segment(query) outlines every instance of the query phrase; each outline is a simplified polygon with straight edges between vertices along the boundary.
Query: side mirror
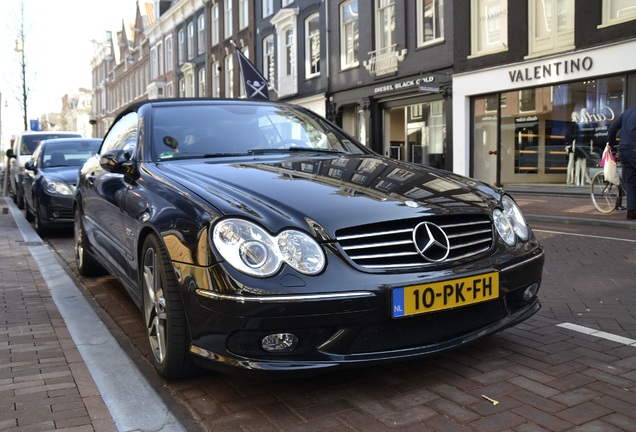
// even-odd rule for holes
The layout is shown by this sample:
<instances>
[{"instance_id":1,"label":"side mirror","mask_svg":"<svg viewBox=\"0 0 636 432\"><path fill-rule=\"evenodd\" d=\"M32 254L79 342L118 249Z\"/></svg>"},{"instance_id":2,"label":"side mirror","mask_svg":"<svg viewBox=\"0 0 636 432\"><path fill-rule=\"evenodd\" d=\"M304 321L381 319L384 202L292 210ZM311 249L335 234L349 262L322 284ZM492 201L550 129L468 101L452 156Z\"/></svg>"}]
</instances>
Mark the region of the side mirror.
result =
<instances>
[{"instance_id":1,"label":"side mirror","mask_svg":"<svg viewBox=\"0 0 636 432\"><path fill-rule=\"evenodd\" d=\"M26 162L25 163L24 168L27 170L34 171L34 173L37 169L35 165L34 161L30 160Z\"/></svg>"},{"instance_id":2,"label":"side mirror","mask_svg":"<svg viewBox=\"0 0 636 432\"><path fill-rule=\"evenodd\" d=\"M9 148L6 152L6 156L9 158L15 158L16 156L12 148Z\"/></svg>"},{"instance_id":3,"label":"side mirror","mask_svg":"<svg viewBox=\"0 0 636 432\"><path fill-rule=\"evenodd\" d=\"M99 157L99 162L101 167L105 170L112 173L127 173L129 169L129 165L131 154L127 151L118 149L116 150L111 150L106 152Z\"/></svg>"}]
</instances>

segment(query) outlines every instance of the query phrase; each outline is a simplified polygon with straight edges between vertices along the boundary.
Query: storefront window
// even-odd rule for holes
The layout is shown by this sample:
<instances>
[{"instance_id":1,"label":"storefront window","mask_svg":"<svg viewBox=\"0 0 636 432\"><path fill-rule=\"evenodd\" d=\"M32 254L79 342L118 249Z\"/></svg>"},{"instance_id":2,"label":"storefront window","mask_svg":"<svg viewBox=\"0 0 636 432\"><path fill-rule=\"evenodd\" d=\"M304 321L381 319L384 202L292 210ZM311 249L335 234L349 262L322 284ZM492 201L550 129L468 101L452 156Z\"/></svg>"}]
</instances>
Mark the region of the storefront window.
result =
<instances>
[{"instance_id":1,"label":"storefront window","mask_svg":"<svg viewBox=\"0 0 636 432\"><path fill-rule=\"evenodd\" d=\"M622 112L624 104L624 77L610 77L503 93L498 95L500 106L497 112L491 111L496 102L492 95L473 98L474 121L473 128L473 170L475 178L492 183L508 184L515 183L568 183L583 186L599 167L600 157L608 139L607 130L610 123Z\"/></svg>"},{"instance_id":2,"label":"storefront window","mask_svg":"<svg viewBox=\"0 0 636 432\"><path fill-rule=\"evenodd\" d=\"M446 130L444 100L412 104L391 109L385 112L385 120L388 130L390 144L387 154L396 159L443 168L445 163Z\"/></svg>"}]
</instances>

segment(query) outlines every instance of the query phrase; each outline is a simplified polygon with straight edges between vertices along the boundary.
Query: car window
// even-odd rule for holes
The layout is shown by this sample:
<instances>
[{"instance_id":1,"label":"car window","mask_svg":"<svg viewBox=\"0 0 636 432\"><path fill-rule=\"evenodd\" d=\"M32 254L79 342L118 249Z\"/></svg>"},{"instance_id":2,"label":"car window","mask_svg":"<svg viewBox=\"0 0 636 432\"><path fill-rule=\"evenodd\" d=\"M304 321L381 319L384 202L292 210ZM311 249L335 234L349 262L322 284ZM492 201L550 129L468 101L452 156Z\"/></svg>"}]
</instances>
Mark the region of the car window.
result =
<instances>
[{"instance_id":1,"label":"car window","mask_svg":"<svg viewBox=\"0 0 636 432\"><path fill-rule=\"evenodd\" d=\"M136 143L138 116L139 115L135 112L127 114L116 123L112 127L105 138L101 151L101 153L111 150L119 149L124 150L130 150L131 154L133 153Z\"/></svg>"},{"instance_id":2,"label":"car window","mask_svg":"<svg viewBox=\"0 0 636 432\"><path fill-rule=\"evenodd\" d=\"M30 155L34 152L41 140L46 139L46 137L36 136L27 136L22 136L20 150L21 155Z\"/></svg>"},{"instance_id":3,"label":"car window","mask_svg":"<svg viewBox=\"0 0 636 432\"><path fill-rule=\"evenodd\" d=\"M21 137L20 148L20 155L32 155L40 143L42 141L50 139L62 138L71 137L81 137L81 134L67 133L55 133L45 133L34 135L30 135L26 134Z\"/></svg>"},{"instance_id":4,"label":"car window","mask_svg":"<svg viewBox=\"0 0 636 432\"><path fill-rule=\"evenodd\" d=\"M235 104L221 104L217 105L198 105L157 107L153 112L151 141L153 150L152 155L153 160L165 160L173 158L208 156L242 155L250 153L275 150L300 149L358 153L364 153L362 149L353 143L337 129L318 117L304 110L271 105Z\"/></svg>"},{"instance_id":5,"label":"car window","mask_svg":"<svg viewBox=\"0 0 636 432\"><path fill-rule=\"evenodd\" d=\"M42 151L42 147L40 146L38 146L34 152L31 158L32 161L37 165L39 165L42 158L41 159Z\"/></svg>"},{"instance_id":6,"label":"car window","mask_svg":"<svg viewBox=\"0 0 636 432\"><path fill-rule=\"evenodd\" d=\"M83 141L85 142L76 142L69 145L46 146L42 158L43 166L81 166L90 157L95 154L100 143L99 141L95 142Z\"/></svg>"}]
</instances>

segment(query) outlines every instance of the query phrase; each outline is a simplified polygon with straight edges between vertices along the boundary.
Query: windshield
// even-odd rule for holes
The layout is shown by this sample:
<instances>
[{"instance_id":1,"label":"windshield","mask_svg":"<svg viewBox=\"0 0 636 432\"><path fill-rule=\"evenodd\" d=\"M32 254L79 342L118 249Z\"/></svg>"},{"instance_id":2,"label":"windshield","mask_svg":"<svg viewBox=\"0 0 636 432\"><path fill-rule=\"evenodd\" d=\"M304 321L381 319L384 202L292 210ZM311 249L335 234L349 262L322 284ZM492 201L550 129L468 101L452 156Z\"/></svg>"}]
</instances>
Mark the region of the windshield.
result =
<instances>
[{"instance_id":1,"label":"windshield","mask_svg":"<svg viewBox=\"0 0 636 432\"><path fill-rule=\"evenodd\" d=\"M85 141L78 141L59 144L61 145L48 145L42 149L41 158L42 167L60 167L64 166L79 167L90 157L96 154L102 140L87 140Z\"/></svg>"},{"instance_id":2,"label":"windshield","mask_svg":"<svg viewBox=\"0 0 636 432\"><path fill-rule=\"evenodd\" d=\"M218 157L292 152L337 153L366 153L365 149L354 143L340 131L321 118L307 111L285 106L249 104L185 105L159 107L154 110L152 138L154 151L152 159L159 160L199 157Z\"/></svg>"},{"instance_id":3,"label":"windshield","mask_svg":"<svg viewBox=\"0 0 636 432\"><path fill-rule=\"evenodd\" d=\"M72 137L79 137L82 135L76 134L70 134L48 133L49 134L26 135L22 135L21 142L20 155L32 155L35 150L41 141L50 139Z\"/></svg>"}]
</instances>

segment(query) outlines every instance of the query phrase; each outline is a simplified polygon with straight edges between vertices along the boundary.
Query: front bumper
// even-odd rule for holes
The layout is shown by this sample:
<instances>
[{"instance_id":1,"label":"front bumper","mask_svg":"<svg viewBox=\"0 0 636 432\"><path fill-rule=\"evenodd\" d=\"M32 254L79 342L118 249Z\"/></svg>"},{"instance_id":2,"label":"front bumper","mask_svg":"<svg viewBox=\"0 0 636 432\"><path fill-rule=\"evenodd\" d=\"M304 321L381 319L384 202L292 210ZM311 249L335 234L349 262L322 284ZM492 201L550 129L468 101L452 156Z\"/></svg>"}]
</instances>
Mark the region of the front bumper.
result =
<instances>
[{"instance_id":1,"label":"front bumper","mask_svg":"<svg viewBox=\"0 0 636 432\"><path fill-rule=\"evenodd\" d=\"M390 288L406 282L406 275L377 275L356 274L359 290L352 291L345 275L342 284L332 284L333 292L317 294L315 290L284 295L239 295L198 288L184 277L182 286L192 341L190 350L197 362L205 367L227 371L249 370L262 373L319 371L328 368L350 367L420 357L463 346L523 321L535 314L541 307L536 295L524 299L527 288L534 287L535 295L541 282L544 259L543 251L538 247L533 253L500 266L491 265L490 269L499 271L500 295L496 299L470 305L398 319L391 318ZM266 352L260 343L265 336L275 333L291 333L299 339L293 351ZM211 270L212 277L220 287L226 285L227 274L218 267ZM458 272L474 272L479 268L462 268ZM184 275L183 267L178 273Z\"/></svg>"},{"instance_id":2,"label":"front bumper","mask_svg":"<svg viewBox=\"0 0 636 432\"><path fill-rule=\"evenodd\" d=\"M73 196L52 195L44 192L38 201L38 213L40 217L41 224L46 227L59 227L61 228L72 227L74 223L73 214Z\"/></svg>"}]
</instances>

